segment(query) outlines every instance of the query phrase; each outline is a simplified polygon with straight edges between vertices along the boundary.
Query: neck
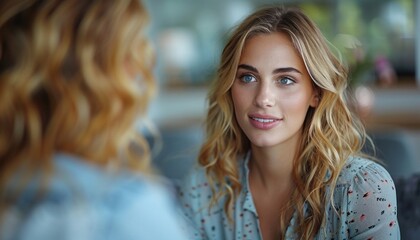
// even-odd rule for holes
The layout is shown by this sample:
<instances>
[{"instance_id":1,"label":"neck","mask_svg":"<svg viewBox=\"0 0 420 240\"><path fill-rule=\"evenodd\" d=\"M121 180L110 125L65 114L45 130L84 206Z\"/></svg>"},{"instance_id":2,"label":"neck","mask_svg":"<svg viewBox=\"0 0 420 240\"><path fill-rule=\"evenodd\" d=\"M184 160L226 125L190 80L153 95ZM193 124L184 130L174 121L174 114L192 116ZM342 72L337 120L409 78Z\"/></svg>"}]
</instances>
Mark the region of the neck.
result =
<instances>
[{"instance_id":1,"label":"neck","mask_svg":"<svg viewBox=\"0 0 420 240\"><path fill-rule=\"evenodd\" d=\"M252 153L249 166L250 170L250 177L252 181L269 191L276 191L289 190L293 184L292 178L294 161L298 144L295 141L295 144L289 144L282 146L278 146L267 148L263 148L252 146Z\"/></svg>"}]
</instances>

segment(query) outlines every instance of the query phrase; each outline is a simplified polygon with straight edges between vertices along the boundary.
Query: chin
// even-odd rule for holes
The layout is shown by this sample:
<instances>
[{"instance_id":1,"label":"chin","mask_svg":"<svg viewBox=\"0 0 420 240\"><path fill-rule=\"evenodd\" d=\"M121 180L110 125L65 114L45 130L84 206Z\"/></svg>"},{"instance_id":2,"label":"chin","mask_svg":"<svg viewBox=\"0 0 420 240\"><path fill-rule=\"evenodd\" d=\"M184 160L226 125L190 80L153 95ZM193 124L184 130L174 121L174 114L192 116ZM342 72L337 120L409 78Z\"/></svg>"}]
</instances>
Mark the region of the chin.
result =
<instances>
[{"instance_id":1,"label":"chin","mask_svg":"<svg viewBox=\"0 0 420 240\"><path fill-rule=\"evenodd\" d=\"M253 139L250 141L252 145L257 147L262 148L271 147L276 145L278 144L270 139Z\"/></svg>"}]
</instances>

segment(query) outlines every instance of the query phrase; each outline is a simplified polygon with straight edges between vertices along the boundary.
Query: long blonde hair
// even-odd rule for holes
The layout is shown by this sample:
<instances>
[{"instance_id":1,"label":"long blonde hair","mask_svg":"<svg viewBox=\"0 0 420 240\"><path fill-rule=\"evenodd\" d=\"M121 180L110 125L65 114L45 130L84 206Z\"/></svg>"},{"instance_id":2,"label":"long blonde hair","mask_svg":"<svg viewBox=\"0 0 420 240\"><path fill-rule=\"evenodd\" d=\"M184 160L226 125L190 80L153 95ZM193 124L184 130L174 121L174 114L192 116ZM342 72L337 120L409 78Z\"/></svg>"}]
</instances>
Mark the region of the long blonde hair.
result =
<instances>
[{"instance_id":1,"label":"long blonde hair","mask_svg":"<svg viewBox=\"0 0 420 240\"><path fill-rule=\"evenodd\" d=\"M314 87L320 94L319 106L309 109L303 126L302 139L294 164L294 180L297 187L291 201L298 214L298 219L296 232L302 239L310 239L314 237L324 222L325 202L332 199L332 195L326 196L326 186L334 187L341 170L349 156L362 154L361 150L366 138L364 127L349 108L346 95L347 79L347 70L332 52L327 41L317 27L306 15L296 8L268 7L257 11L248 17L234 30L223 51L217 77L210 89L208 96L209 108L206 120L206 139L199 153L199 163L205 167L213 192L211 206L223 196L226 200L224 207L226 213L231 216L232 205L242 188L239 177L238 157L249 151L250 143L238 125L235 117L230 90L235 77L242 49L246 40L256 35L281 32L290 36L295 47L301 56L313 81ZM283 234L287 226L285 216L282 216L279 223ZM308 207L309 213L305 213L304 208L305 203ZM330 177L326 180L327 172ZM221 186L216 189L216 184Z\"/></svg>"},{"instance_id":2,"label":"long blonde hair","mask_svg":"<svg viewBox=\"0 0 420 240\"><path fill-rule=\"evenodd\" d=\"M3 0L0 5L0 187L0 204L4 204L5 194L9 198L12 193L3 191L8 183L8 179L19 171L21 176L27 176L36 170L51 172L52 166L52 155L57 152L73 154L96 165L104 167L112 164L119 168L142 172L150 172L149 150L145 140L136 133L135 123L145 112L150 98L154 91L155 85L152 73L153 55L144 32L149 20L146 10L139 0L116 1L112 0L23 0L19 1Z\"/></svg>"}]
</instances>

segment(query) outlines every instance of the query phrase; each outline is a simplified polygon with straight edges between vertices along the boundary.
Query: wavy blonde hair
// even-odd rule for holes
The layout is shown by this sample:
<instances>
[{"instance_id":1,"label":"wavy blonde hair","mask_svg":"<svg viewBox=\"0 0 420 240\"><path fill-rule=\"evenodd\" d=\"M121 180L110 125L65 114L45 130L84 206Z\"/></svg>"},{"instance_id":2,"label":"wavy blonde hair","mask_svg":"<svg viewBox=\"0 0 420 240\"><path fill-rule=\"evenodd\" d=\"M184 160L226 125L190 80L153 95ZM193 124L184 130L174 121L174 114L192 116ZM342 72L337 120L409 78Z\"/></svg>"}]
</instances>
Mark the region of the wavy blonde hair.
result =
<instances>
[{"instance_id":1,"label":"wavy blonde hair","mask_svg":"<svg viewBox=\"0 0 420 240\"><path fill-rule=\"evenodd\" d=\"M139 116L144 114L155 87L154 78L152 74L153 55L144 32L149 20L148 13L139 0L126 0L122 1L108 0L23 0L19 1L3 0L0 5L0 187L0 203L4 203L5 195L9 198L11 193L3 191L7 185L10 177L21 171L21 176L28 176L36 170L52 172L52 155L58 151L79 156L85 160L103 167L110 165L139 172L150 172L148 143L136 133L135 124Z\"/></svg>"},{"instance_id":2,"label":"wavy blonde hair","mask_svg":"<svg viewBox=\"0 0 420 240\"><path fill-rule=\"evenodd\" d=\"M199 163L205 167L209 181L212 187L213 195L210 207L223 196L226 200L224 207L226 213L231 216L232 205L242 188L239 177L238 162L238 156L243 155L249 150L250 145L249 141L238 125L234 112L230 89L234 81L241 53L246 40L256 35L280 32L288 35L302 58L311 77L314 86L320 94L319 104L316 108L310 108L303 125L302 138L295 160L293 176L297 187L290 202L298 213L297 229L294 229L302 239L311 239L315 236L325 220L325 204L329 198L332 202L332 194L327 196L326 186L335 187L340 172L347 159L353 155L363 155L361 151L367 137L363 125L348 107L348 100L346 96L347 78L347 69L332 52L329 44L315 24L302 12L297 8L269 7L257 11L245 19L234 31L223 50L217 78L211 87L208 96L209 108L206 120L206 139L199 153ZM281 216L280 225L283 234L287 226L286 216ZM309 215L304 212L304 204L308 205ZM327 172L330 177L326 180Z\"/></svg>"}]
</instances>

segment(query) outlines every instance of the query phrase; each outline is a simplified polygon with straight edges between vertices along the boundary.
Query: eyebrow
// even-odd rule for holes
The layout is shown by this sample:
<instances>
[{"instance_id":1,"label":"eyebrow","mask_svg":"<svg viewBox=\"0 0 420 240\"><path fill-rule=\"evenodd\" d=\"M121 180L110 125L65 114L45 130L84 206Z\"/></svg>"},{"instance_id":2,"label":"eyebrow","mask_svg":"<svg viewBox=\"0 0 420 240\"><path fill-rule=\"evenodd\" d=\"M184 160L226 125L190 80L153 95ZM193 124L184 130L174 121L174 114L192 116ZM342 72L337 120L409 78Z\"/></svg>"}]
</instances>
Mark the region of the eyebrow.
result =
<instances>
[{"instance_id":1,"label":"eyebrow","mask_svg":"<svg viewBox=\"0 0 420 240\"><path fill-rule=\"evenodd\" d=\"M301 74L303 74L298 69L291 67L285 67L283 68L277 68L273 70L273 74L283 73L290 72L295 72ZM258 70L254 67L250 65L244 64L240 64L238 67L239 70L240 68L244 69L258 73Z\"/></svg>"}]
</instances>

